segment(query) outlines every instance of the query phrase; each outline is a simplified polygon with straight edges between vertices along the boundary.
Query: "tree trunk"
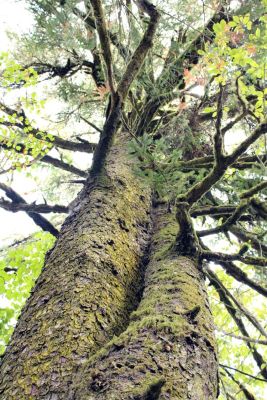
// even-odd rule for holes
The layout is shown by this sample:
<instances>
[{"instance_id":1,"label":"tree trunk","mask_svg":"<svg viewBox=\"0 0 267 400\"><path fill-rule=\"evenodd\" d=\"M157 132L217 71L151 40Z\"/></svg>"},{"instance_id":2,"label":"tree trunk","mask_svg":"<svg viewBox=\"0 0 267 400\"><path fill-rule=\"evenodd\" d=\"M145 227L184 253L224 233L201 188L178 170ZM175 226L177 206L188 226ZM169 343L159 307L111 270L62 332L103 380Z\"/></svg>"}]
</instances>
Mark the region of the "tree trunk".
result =
<instances>
[{"instance_id":1,"label":"tree trunk","mask_svg":"<svg viewBox=\"0 0 267 400\"><path fill-rule=\"evenodd\" d=\"M161 206L153 209L153 233L150 249L150 193L133 173L133 166L127 155L127 142L119 136L108 157L106 165L107 172L88 184L79 196L72 214L65 222L56 245L48 257L46 264L34 290L23 311L2 364L0 394L3 400L43 399L48 400L94 400L146 399L213 400L217 398L218 388L216 351L213 326L202 272L193 256L176 254L174 244L179 227L173 215ZM149 261L144 278L144 256L149 254ZM144 280L142 301L140 298Z\"/></svg>"},{"instance_id":2,"label":"tree trunk","mask_svg":"<svg viewBox=\"0 0 267 400\"><path fill-rule=\"evenodd\" d=\"M142 299L137 310L132 313L129 326L120 336L116 337L88 361L77 376L73 391L70 392L68 399L83 400L128 400L132 399L139 400L151 399L208 400L216 399L218 394L218 380L216 350L213 324L202 272L194 260L190 257L180 256L174 252L174 244L179 228L173 215L161 209L156 209L154 215L154 228L151 247L150 258L145 277L145 287Z\"/></svg>"},{"instance_id":3,"label":"tree trunk","mask_svg":"<svg viewBox=\"0 0 267 400\"><path fill-rule=\"evenodd\" d=\"M3 359L0 376L0 396L1 400L58 399L66 399L76 369L101 346L114 335L125 329L130 313L136 306L140 297L140 289L143 276L142 259L145 253L149 237L150 217L150 191L142 185L132 171L132 164L127 153L127 141L119 137L107 159L106 171L93 182L89 182L78 198L72 214L67 218L54 248L50 253L32 295L23 310L10 343Z\"/></svg>"}]
</instances>

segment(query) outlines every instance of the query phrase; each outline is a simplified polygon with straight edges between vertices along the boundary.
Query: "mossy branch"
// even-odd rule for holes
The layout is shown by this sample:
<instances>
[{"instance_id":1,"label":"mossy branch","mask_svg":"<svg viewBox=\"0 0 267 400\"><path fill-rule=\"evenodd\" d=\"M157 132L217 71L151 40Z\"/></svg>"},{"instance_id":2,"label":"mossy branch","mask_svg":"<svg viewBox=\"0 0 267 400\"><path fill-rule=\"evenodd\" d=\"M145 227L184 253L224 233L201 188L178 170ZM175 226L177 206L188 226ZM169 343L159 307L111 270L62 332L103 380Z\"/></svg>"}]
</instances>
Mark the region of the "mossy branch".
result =
<instances>
[{"instance_id":1,"label":"mossy branch","mask_svg":"<svg viewBox=\"0 0 267 400\"><path fill-rule=\"evenodd\" d=\"M212 170L203 180L195 184L187 193L182 196L178 196L178 201L183 201L188 202L191 206L202 198L202 196L208 192L212 187L216 183L222 178L226 171L241 155L245 153L248 148L260 137L267 132L267 123L266 121L257 126L257 127L251 135L247 138L229 155L225 156L221 155L219 163L215 161L215 164Z\"/></svg>"},{"instance_id":2,"label":"mossy branch","mask_svg":"<svg viewBox=\"0 0 267 400\"><path fill-rule=\"evenodd\" d=\"M256 257L248 256L244 257L238 253L236 254L229 254L217 252L212 252L204 250L203 250L201 254L201 258L210 261L239 261L245 264L266 267L267 265L267 258L260 257Z\"/></svg>"},{"instance_id":3,"label":"mossy branch","mask_svg":"<svg viewBox=\"0 0 267 400\"><path fill-rule=\"evenodd\" d=\"M90 0L92 7L96 24L96 28L98 33L102 50L107 72L107 78L110 90L113 96L115 92L115 82L114 78L113 69L112 55L110 47L110 39L107 30L105 18L101 0Z\"/></svg>"},{"instance_id":4,"label":"mossy branch","mask_svg":"<svg viewBox=\"0 0 267 400\"><path fill-rule=\"evenodd\" d=\"M29 210L27 211L25 210L27 214L41 229L50 233L54 236L57 237L59 233L57 229L45 218L41 215L36 212L33 212ZM22 196L21 196L15 191L4 183L0 183L0 189L4 191L7 197L11 200L14 205L19 204L23 204L27 205L27 203ZM1 204L0 202L0 206L1 208Z\"/></svg>"}]
</instances>

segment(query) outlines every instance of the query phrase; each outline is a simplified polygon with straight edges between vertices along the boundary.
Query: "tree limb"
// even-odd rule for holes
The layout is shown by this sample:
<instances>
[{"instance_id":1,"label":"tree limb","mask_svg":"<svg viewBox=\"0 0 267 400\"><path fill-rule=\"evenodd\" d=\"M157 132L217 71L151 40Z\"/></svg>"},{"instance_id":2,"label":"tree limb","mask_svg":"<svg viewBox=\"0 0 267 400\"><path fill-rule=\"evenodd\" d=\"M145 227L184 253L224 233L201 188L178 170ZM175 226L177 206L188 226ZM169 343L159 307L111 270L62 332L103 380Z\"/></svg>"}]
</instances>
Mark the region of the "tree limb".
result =
<instances>
[{"instance_id":1,"label":"tree limb","mask_svg":"<svg viewBox=\"0 0 267 400\"><path fill-rule=\"evenodd\" d=\"M1 102L0 105L0 110L11 116L16 116L17 122L12 123L8 121L1 121L0 125L5 125L11 127L16 127L20 129L25 135L29 134L33 135L36 139L41 140L50 144L54 147L58 147L66 150L92 153L97 145L96 143L82 142L84 143L74 142L60 138L60 137L41 130L32 126L29 121L24 111L24 110L17 111L7 106ZM23 132L26 127L29 133Z\"/></svg>"},{"instance_id":2,"label":"tree limb","mask_svg":"<svg viewBox=\"0 0 267 400\"><path fill-rule=\"evenodd\" d=\"M99 37L105 63L107 72L107 78L109 86L112 96L114 96L116 90L115 87L115 82L114 78L113 69L112 55L110 47L110 39L108 34L101 0L90 0L92 7L94 15L97 30Z\"/></svg>"},{"instance_id":3,"label":"tree limb","mask_svg":"<svg viewBox=\"0 0 267 400\"><path fill-rule=\"evenodd\" d=\"M210 190L213 185L221 179L228 167L232 165L249 147L252 144L262 135L267 132L267 123L264 122L257 126L257 127L251 135L247 138L229 155L225 156L221 155L219 164L216 162L212 170L202 181L195 184L185 195L179 196L179 201L184 201L188 202L191 206L201 198L204 194Z\"/></svg>"},{"instance_id":4,"label":"tree limb","mask_svg":"<svg viewBox=\"0 0 267 400\"><path fill-rule=\"evenodd\" d=\"M54 236L57 237L59 233L59 232L49 221L39 214L35 212L27 211L26 210L27 215L34 221L36 225L37 225L42 228L41 229L50 233ZM6 195L13 203L18 204L27 204L27 202L16 192L5 184L4 183L0 183L0 189L4 191Z\"/></svg>"},{"instance_id":5,"label":"tree limb","mask_svg":"<svg viewBox=\"0 0 267 400\"><path fill-rule=\"evenodd\" d=\"M221 365L224 369L226 374L230 377L232 381L236 383L243 393L246 399L247 400L256 400L256 399L252 393L248 391L246 387L230 373L227 369L227 367L223 367L223 365ZM254 378L255 380L255 377Z\"/></svg>"},{"instance_id":6,"label":"tree limb","mask_svg":"<svg viewBox=\"0 0 267 400\"><path fill-rule=\"evenodd\" d=\"M244 257L239 254L229 254L217 252L212 252L204 250L203 250L201 254L201 258L204 259L211 261L239 261L245 264L251 265L264 266L262 267L267 266L267 259L262 257L254 257L248 256Z\"/></svg>"},{"instance_id":7,"label":"tree limb","mask_svg":"<svg viewBox=\"0 0 267 400\"><path fill-rule=\"evenodd\" d=\"M247 337L250 337L244 324L242 320L238 315L237 311L233 306L227 294L227 290L222 283L213 272L209 269L207 272L208 277L211 283L214 287L218 294L220 299L225 306L226 309L235 322L237 326L243 335ZM245 342L250 350L255 361L260 370L261 373L264 378L267 379L267 373L266 364L263 359L261 355L255 347L255 345L250 342Z\"/></svg>"},{"instance_id":8,"label":"tree limb","mask_svg":"<svg viewBox=\"0 0 267 400\"><path fill-rule=\"evenodd\" d=\"M220 363L219 365L220 367L230 369L235 371L239 373L254 379L257 380L265 382L267 382L267 380L266 379L258 378L258 377L242 371L233 367L227 366L223 364Z\"/></svg>"},{"instance_id":9,"label":"tree limb","mask_svg":"<svg viewBox=\"0 0 267 400\"><path fill-rule=\"evenodd\" d=\"M267 345L267 340L254 339L249 337L237 335L227 332L226 332L223 330L219 330L219 332L220 332L227 336L240 340L244 341L258 344Z\"/></svg>"},{"instance_id":10,"label":"tree limb","mask_svg":"<svg viewBox=\"0 0 267 400\"><path fill-rule=\"evenodd\" d=\"M32 212L44 214L45 213L68 213L68 207L59 205L37 204L32 203L32 204L23 203L19 202L19 203L10 202L0 198L0 207L8 211L15 212L23 211L28 212Z\"/></svg>"}]
</instances>

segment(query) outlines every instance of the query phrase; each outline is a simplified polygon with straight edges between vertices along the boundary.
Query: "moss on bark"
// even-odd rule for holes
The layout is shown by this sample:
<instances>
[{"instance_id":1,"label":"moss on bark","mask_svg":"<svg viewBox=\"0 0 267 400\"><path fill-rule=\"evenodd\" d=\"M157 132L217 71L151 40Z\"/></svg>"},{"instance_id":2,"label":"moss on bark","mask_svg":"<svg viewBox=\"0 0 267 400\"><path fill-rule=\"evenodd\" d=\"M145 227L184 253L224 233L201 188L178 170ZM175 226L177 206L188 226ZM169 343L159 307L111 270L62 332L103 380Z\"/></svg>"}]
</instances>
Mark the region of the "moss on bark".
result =
<instances>
[{"instance_id":1,"label":"moss on bark","mask_svg":"<svg viewBox=\"0 0 267 400\"><path fill-rule=\"evenodd\" d=\"M79 196L72 213L65 222L58 240L48 258L31 296L23 310L11 341L3 360L0 375L0 396L2 400L59 399L66 399L75 373L82 364L115 334L119 334L128 322L129 314L137 304L143 272L140 263L148 242L150 219L150 192L140 184L138 178L133 175L131 163L127 156L127 142L120 136L107 159L106 172L88 184Z\"/></svg>"},{"instance_id":2,"label":"moss on bark","mask_svg":"<svg viewBox=\"0 0 267 400\"><path fill-rule=\"evenodd\" d=\"M70 392L68 399L85 400L131 400L159 399L196 400L213 400L217 398L218 390L216 347L214 335L214 329L202 273L192 258L175 254L173 245L179 228L174 218L171 214L157 210L155 214L154 232L151 249L151 256L145 276L145 287L142 299L138 308L131 315L130 323L127 329L109 343L86 364L79 381Z\"/></svg>"}]
</instances>

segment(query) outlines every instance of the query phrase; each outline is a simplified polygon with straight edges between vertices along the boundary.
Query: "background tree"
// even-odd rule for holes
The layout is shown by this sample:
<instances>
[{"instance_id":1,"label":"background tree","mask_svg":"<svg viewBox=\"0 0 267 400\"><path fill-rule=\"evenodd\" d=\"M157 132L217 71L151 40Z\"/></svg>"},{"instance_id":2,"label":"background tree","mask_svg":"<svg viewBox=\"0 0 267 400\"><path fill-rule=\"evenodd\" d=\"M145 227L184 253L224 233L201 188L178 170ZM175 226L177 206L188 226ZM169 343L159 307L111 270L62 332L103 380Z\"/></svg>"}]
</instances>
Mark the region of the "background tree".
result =
<instances>
[{"instance_id":1,"label":"background tree","mask_svg":"<svg viewBox=\"0 0 267 400\"><path fill-rule=\"evenodd\" d=\"M29 398L52 399L160 399L218 398L216 347L204 280L210 283L209 295L215 320L220 357L221 398L253 399L262 396L267 377L266 364L266 332L262 296L266 296L266 182L265 57L266 34L263 2L228 3L202 2L193 5L187 2L151 2L68 1L64 2L28 1L37 22L32 33L23 37L14 59L7 54L2 55L1 86L6 97L1 103L1 138L3 181L0 186L5 195L0 202L1 207L12 212L25 211L41 229L58 238L54 247L47 255L44 268L22 313L2 363L0 394L5 399ZM42 255L54 240L47 234L16 245L14 249L5 249L1 268L2 286L9 304L1 313L2 342L6 342L14 319L36 276L36 254L41 268ZM12 188L12 171L29 170L40 184L44 162L52 171L49 192L46 185L42 188L44 198L60 204L30 203ZM62 108L57 120L49 124L35 115L49 113L44 98L38 99L36 87L43 87L45 81L50 82L47 103L57 96ZM89 172L72 163L69 153L85 153L88 166L94 150L93 161ZM42 214L52 213L69 214L59 233L60 218L47 219ZM83 187L73 203L68 204L77 192L77 184ZM99 134L100 140L92 139L91 132Z\"/></svg>"}]
</instances>

